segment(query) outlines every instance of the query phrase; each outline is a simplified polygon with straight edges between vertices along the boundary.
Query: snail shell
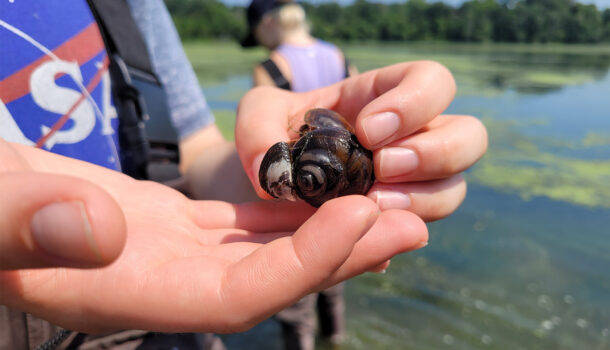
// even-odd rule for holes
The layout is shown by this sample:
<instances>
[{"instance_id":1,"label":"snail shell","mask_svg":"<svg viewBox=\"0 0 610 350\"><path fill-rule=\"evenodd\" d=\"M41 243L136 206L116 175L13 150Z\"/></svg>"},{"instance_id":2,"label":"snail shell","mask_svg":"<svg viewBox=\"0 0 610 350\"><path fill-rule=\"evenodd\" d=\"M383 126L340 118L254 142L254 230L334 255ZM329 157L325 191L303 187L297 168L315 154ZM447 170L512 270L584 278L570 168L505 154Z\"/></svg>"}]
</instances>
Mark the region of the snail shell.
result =
<instances>
[{"instance_id":1,"label":"snail shell","mask_svg":"<svg viewBox=\"0 0 610 350\"><path fill-rule=\"evenodd\" d=\"M263 159L259 173L260 184L263 189L275 198L294 200L300 198L317 208L326 201L339 196L354 194L365 194L373 184L374 180L372 152L361 146L354 134L353 130L339 114L327 109L314 109L307 112L305 116L305 123L299 130L301 137L297 140L289 143L281 142L275 144L268 150Z\"/></svg>"}]
</instances>

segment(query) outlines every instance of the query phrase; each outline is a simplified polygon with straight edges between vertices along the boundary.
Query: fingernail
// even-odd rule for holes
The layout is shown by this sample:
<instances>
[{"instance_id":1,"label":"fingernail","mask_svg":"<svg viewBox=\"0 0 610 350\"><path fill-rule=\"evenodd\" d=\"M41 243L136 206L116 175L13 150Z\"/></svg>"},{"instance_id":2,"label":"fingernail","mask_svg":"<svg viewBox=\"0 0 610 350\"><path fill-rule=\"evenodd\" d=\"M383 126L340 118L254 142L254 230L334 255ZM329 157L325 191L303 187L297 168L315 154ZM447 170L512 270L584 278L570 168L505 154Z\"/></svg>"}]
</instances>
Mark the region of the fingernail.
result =
<instances>
[{"instance_id":1,"label":"fingernail","mask_svg":"<svg viewBox=\"0 0 610 350\"><path fill-rule=\"evenodd\" d=\"M363 122L363 128L366 138L370 145L377 145L397 132L400 126L400 119L398 115L392 112L384 112L367 117Z\"/></svg>"},{"instance_id":2,"label":"fingernail","mask_svg":"<svg viewBox=\"0 0 610 350\"><path fill-rule=\"evenodd\" d=\"M380 176L383 178L388 178L401 175L405 175L413 171L418 167L419 163L418 155L412 149L397 147L391 147L380 150L379 154L380 160Z\"/></svg>"},{"instance_id":3,"label":"fingernail","mask_svg":"<svg viewBox=\"0 0 610 350\"><path fill-rule=\"evenodd\" d=\"M400 192L390 191L376 191L374 195L375 196L375 200L380 210L397 209L408 209L411 204L411 200L409 195Z\"/></svg>"},{"instance_id":4,"label":"fingernail","mask_svg":"<svg viewBox=\"0 0 610 350\"><path fill-rule=\"evenodd\" d=\"M259 182L259 171L265 154L264 153L256 156L253 160L251 170L252 168L252 173L253 179L257 185Z\"/></svg>"},{"instance_id":5,"label":"fingernail","mask_svg":"<svg viewBox=\"0 0 610 350\"><path fill-rule=\"evenodd\" d=\"M103 261L100 251L93 237L91 226L84 204L82 202L75 201L71 202L62 202L52 203L47 205L35 213L31 221L30 226L33 238L37 245L49 254L58 257L71 261L80 262L99 262Z\"/></svg>"},{"instance_id":6,"label":"fingernail","mask_svg":"<svg viewBox=\"0 0 610 350\"><path fill-rule=\"evenodd\" d=\"M251 173L247 174L252 177L251 178L253 182L255 190L260 198L269 200L274 198L263 189L260 185L259 171L265 154L258 154L254 159L252 163L251 169Z\"/></svg>"},{"instance_id":7,"label":"fingernail","mask_svg":"<svg viewBox=\"0 0 610 350\"><path fill-rule=\"evenodd\" d=\"M387 273L387 269L384 269L378 272L380 274L386 274Z\"/></svg>"}]
</instances>

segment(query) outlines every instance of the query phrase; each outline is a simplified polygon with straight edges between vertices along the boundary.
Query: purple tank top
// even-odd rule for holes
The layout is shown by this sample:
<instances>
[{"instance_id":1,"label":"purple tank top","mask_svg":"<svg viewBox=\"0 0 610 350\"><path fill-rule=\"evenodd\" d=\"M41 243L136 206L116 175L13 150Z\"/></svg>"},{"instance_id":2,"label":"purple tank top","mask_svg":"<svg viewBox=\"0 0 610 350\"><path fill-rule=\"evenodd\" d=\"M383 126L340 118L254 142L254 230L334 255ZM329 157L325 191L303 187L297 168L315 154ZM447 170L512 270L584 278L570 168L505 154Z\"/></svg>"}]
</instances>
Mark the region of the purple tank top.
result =
<instances>
[{"instance_id":1,"label":"purple tank top","mask_svg":"<svg viewBox=\"0 0 610 350\"><path fill-rule=\"evenodd\" d=\"M311 46L298 46L285 44L278 46L277 51L288 61L292 74L292 81L291 83L292 91L299 92L307 91L333 84L345 78L345 64L338 53L338 48L332 44L317 39Z\"/></svg>"}]
</instances>

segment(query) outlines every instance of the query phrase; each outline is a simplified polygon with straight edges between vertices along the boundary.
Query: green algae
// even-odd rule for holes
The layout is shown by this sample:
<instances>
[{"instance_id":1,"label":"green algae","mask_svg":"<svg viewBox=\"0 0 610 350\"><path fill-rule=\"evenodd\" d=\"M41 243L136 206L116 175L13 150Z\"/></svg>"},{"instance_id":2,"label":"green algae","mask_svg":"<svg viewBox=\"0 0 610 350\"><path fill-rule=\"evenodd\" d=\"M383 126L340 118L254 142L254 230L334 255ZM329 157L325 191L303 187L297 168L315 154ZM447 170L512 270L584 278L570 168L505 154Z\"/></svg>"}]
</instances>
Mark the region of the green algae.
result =
<instances>
[{"instance_id":1,"label":"green algae","mask_svg":"<svg viewBox=\"0 0 610 350\"><path fill-rule=\"evenodd\" d=\"M534 140L530 137L519 133L515 123L508 123L485 118L484 123L488 129L490 141L490 146L488 152L479 163L475 165L467 175L468 180L490 187L502 192L517 194L525 200L538 196L543 196L548 198L591 207L610 207L610 160L590 160L572 157L555 152L543 151L545 144L544 140L538 139ZM594 136L587 135L581 142L573 144L569 148L586 148L585 144L591 144L591 139L599 140Z\"/></svg>"},{"instance_id":2,"label":"green algae","mask_svg":"<svg viewBox=\"0 0 610 350\"><path fill-rule=\"evenodd\" d=\"M582 145L586 147L602 146L606 146L610 145L610 132L606 133L594 132L588 132L586 136L584 137L582 141Z\"/></svg>"},{"instance_id":3,"label":"green algae","mask_svg":"<svg viewBox=\"0 0 610 350\"><path fill-rule=\"evenodd\" d=\"M494 96L508 89L529 93L543 93L558 89L564 86L583 84L597 79L607 71L610 60L610 45L593 46L581 45L520 45L498 44L483 45L436 43L407 43L394 45L364 44L351 44L343 46L347 56L362 70L368 70L400 62L420 60L434 60L448 67L454 76L458 86L457 96Z\"/></svg>"},{"instance_id":4,"label":"green algae","mask_svg":"<svg viewBox=\"0 0 610 350\"><path fill-rule=\"evenodd\" d=\"M567 85L582 84L587 82L591 80L591 75L584 73L567 73L551 72L539 72L528 72L525 79L531 84L553 86L560 86Z\"/></svg>"}]
</instances>

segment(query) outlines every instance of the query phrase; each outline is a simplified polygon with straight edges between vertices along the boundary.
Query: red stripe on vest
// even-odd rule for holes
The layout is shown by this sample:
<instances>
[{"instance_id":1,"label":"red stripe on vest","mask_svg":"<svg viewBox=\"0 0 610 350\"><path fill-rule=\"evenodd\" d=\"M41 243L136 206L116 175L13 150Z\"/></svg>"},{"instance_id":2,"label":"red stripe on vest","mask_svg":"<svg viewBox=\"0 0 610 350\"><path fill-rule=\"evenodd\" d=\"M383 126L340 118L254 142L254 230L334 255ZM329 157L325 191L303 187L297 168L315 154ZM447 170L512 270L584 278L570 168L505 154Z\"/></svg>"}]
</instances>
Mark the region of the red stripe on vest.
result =
<instances>
[{"instance_id":1,"label":"red stripe on vest","mask_svg":"<svg viewBox=\"0 0 610 350\"><path fill-rule=\"evenodd\" d=\"M80 65L90 60L105 49L103 41L97 24L94 22L77 34L56 48L53 52L59 58L66 61L76 61ZM52 60L53 59L45 54L40 58L29 65L16 72L0 82L0 99L7 104L26 95L30 92L29 79L32 72L42 63ZM61 76L60 74L56 79Z\"/></svg>"}]
</instances>

